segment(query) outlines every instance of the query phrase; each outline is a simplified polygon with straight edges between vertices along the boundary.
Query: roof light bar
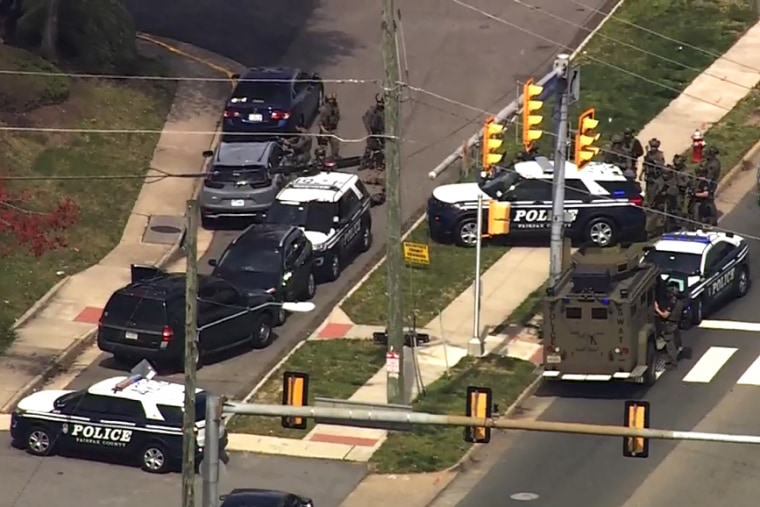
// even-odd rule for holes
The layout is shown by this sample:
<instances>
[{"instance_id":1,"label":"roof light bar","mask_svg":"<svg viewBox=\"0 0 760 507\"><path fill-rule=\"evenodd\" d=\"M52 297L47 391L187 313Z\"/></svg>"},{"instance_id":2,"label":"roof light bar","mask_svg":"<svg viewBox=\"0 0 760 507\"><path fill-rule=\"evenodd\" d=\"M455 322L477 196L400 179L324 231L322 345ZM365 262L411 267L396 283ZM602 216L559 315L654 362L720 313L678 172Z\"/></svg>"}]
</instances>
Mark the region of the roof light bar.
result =
<instances>
[{"instance_id":1,"label":"roof light bar","mask_svg":"<svg viewBox=\"0 0 760 507\"><path fill-rule=\"evenodd\" d=\"M155 370L149 362L145 359L144 359L134 367L130 372L130 376L116 384L113 390L115 392L120 392L132 385L133 385L142 380L152 380L157 374Z\"/></svg>"}]
</instances>

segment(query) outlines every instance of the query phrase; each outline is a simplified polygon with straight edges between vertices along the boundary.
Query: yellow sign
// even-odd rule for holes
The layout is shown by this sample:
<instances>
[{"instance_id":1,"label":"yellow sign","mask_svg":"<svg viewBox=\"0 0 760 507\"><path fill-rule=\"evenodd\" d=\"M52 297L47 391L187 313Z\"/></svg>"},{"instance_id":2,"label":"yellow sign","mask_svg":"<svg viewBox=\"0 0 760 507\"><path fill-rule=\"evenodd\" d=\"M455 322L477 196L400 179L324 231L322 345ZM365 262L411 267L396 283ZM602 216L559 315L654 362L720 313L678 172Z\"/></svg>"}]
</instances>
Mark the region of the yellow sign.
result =
<instances>
[{"instance_id":1,"label":"yellow sign","mask_svg":"<svg viewBox=\"0 0 760 507\"><path fill-rule=\"evenodd\" d=\"M404 259L407 263L417 265L427 266L430 264L429 247L425 244L409 242L403 242L403 251Z\"/></svg>"}]
</instances>

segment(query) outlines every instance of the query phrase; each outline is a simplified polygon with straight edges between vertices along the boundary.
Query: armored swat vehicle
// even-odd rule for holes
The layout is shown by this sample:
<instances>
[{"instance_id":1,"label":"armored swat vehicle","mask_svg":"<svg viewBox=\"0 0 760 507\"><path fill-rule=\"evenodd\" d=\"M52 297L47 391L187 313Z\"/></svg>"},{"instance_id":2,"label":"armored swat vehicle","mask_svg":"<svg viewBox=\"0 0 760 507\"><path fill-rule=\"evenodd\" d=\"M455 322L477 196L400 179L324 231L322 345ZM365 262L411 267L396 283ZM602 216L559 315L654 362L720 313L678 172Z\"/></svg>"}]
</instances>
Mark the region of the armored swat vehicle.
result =
<instances>
[{"instance_id":1,"label":"armored swat vehicle","mask_svg":"<svg viewBox=\"0 0 760 507\"><path fill-rule=\"evenodd\" d=\"M665 358L664 352L665 342L657 339L653 305L662 284L659 269L651 263L640 263L640 255L629 248L618 253L602 252L599 248L576 253L569 268L562 275L554 290L549 289L543 303L544 379L551 380L598 381L620 381L653 384L664 370Z\"/></svg>"}]
</instances>

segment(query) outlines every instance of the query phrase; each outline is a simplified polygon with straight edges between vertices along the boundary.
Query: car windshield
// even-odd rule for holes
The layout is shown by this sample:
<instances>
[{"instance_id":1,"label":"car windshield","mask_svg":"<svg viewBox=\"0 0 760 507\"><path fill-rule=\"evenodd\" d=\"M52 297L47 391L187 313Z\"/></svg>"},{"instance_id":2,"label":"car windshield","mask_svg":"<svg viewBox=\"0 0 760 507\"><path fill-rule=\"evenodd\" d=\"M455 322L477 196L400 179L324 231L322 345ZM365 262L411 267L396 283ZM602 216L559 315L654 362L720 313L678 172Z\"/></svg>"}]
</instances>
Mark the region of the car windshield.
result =
<instances>
[{"instance_id":1,"label":"car windshield","mask_svg":"<svg viewBox=\"0 0 760 507\"><path fill-rule=\"evenodd\" d=\"M215 166L210 174L210 179L214 181L222 182L261 183L269 181L269 176L266 168L259 166L249 166L245 167L233 166Z\"/></svg>"},{"instance_id":2,"label":"car windshield","mask_svg":"<svg viewBox=\"0 0 760 507\"><path fill-rule=\"evenodd\" d=\"M680 273L688 275L692 274L700 270L701 256L697 254L665 251L661 250L651 250L645 255L644 260L657 266L664 272L669 273Z\"/></svg>"},{"instance_id":3,"label":"car windshield","mask_svg":"<svg viewBox=\"0 0 760 507\"><path fill-rule=\"evenodd\" d=\"M273 204L268 213L268 220L270 223L291 225L302 227L306 230L328 234L334 227L333 219L337 214L335 203L327 202L314 201L303 203L278 201Z\"/></svg>"},{"instance_id":4,"label":"car windshield","mask_svg":"<svg viewBox=\"0 0 760 507\"><path fill-rule=\"evenodd\" d=\"M276 273L280 271L281 265L280 250L263 247L264 248L244 248L232 246L223 255L219 261L217 266L219 271L231 273L238 272L261 273Z\"/></svg>"},{"instance_id":5,"label":"car windshield","mask_svg":"<svg viewBox=\"0 0 760 507\"><path fill-rule=\"evenodd\" d=\"M86 390L80 390L68 393L61 396L54 401L54 408L61 408L65 406L72 400L77 399L86 393Z\"/></svg>"},{"instance_id":6,"label":"car windshield","mask_svg":"<svg viewBox=\"0 0 760 507\"><path fill-rule=\"evenodd\" d=\"M289 83L277 82L257 81L259 82L241 82L238 86L233 94L233 99L230 101L234 104L236 99L246 99L246 102L275 104L284 105L289 102Z\"/></svg>"},{"instance_id":7,"label":"car windshield","mask_svg":"<svg viewBox=\"0 0 760 507\"><path fill-rule=\"evenodd\" d=\"M490 197L494 199L499 199L501 195L510 190L515 184L519 182L521 178L517 172L511 169L498 168L496 173L491 179L479 179L479 185L482 191L486 193Z\"/></svg>"}]
</instances>

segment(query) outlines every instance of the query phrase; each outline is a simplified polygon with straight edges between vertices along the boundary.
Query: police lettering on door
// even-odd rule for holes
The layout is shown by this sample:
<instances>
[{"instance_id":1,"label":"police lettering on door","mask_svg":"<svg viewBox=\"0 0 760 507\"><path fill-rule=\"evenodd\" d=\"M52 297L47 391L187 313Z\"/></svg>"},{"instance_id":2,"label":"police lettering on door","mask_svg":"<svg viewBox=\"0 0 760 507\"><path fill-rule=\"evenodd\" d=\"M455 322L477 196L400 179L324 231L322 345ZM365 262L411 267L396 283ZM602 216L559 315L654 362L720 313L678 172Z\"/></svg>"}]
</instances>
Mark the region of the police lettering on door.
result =
<instances>
[{"instance_id":1,"label":"police lettering on door","mask_svg":"<svg viewBox=\"0 0 760 507\"><path fill-rule=\"evenodd\" d=\"M515 208L513 216L511 220L516 228L525 229L539 229L549 227L551 220L551 209L547 208L535 209L537 208ZM565 220L570 223L576 220L578 213L577 209L565 210Z\"/></svg>"},{"instance_id":2,"label":"police lettering on door","mask_svg":"<svg viewBox=\"0 0 760 507\"><path fill-rule=\"evenodd\" d=\"M350 243L353 239L357 237L361 229L361 222L358 220L354 220L351 224L347 226L346 231L343 238L343 244L346 245Z\"/></svg>"},{"instance_id":3,"label":"police lettering on door","mask_svg":"<svg viewBox=\"0 0 760 507\"><path fill-rule=\"evenodd\" d=\"M112 447L125 447L131 441L133 433L131 430L78 424L72 424L70 428L69 424L64 424L62 428L63 433L73 438L77 443L86 444L100 445Z\"/></svg>"},{"instance_id":4,"label":"police lettering on door","mask_svg":"<svg viewBox=\"0 0 760 507\"><path fill-rule=\"evenodd\" d=\"M711 298L717 295L726 288L734 281L735 277L735 270L733 268L719 276L709 287L709 291Z\"/></svg>"}]
</instances>

